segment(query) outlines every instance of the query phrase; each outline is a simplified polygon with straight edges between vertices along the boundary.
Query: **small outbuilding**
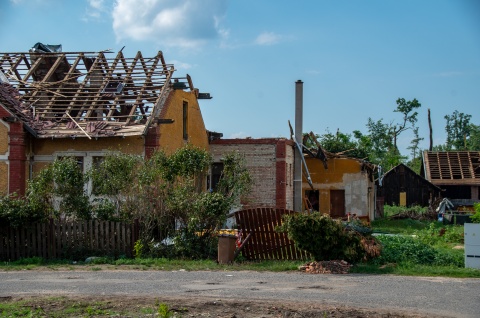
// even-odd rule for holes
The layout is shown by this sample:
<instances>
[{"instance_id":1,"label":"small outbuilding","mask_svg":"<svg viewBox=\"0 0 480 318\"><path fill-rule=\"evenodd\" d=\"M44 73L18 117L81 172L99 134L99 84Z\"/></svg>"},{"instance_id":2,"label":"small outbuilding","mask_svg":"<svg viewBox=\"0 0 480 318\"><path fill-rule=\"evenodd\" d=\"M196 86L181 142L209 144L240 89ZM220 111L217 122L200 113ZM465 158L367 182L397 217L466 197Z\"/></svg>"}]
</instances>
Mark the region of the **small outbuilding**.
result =
<instances>
[{"instance_id":1,"label":"small outbuilding","mask_svg":"<svg viewBox=\"0 0 480 318\"><path fill-rule=\"evenodd\" d=\"M376 180L376 185L377 201L382 201L387 205L412 206L416 205L426 207L435 199L441 196L441 189L424 178L407 166L403 164L399 164L384 174L380 178Z\"/></svg>"}]
</instances>

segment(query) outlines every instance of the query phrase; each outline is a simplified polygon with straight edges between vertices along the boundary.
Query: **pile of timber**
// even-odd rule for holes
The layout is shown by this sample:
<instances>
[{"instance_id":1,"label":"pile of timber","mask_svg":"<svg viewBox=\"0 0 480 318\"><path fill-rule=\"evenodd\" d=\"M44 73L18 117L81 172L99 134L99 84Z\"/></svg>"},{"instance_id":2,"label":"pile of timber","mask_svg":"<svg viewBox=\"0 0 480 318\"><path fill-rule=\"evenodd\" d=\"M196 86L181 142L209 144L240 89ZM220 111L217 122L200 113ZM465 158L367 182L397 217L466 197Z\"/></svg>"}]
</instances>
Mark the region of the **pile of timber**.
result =
<instances>
[{"instance_id":1,"label":"pile of timber","mask_svg":"<svg viewBox=\"0 0 480 318\"><path fill-rule=\"evenodd\" d=\"M299 270L312 274L347 274L352 266L352 265L347 262L343 260L333 260L329 261L324 261L310 262L303 265L299 267Z\"/></svg>"}]
</instances>

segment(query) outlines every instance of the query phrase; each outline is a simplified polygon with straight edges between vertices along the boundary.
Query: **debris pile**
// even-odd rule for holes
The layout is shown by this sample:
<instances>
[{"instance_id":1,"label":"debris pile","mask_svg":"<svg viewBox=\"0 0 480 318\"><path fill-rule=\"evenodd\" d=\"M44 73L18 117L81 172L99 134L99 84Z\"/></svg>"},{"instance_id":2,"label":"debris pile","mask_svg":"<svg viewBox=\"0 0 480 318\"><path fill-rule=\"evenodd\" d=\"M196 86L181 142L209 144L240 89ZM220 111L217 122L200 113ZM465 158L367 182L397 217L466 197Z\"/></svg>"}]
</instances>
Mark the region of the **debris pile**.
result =
<instances>
[{"instance_id":1,"label":"debris pile","mask_svg":"<svg viewBox=\"0 0 480 318\"><path fill-rule=\"evenodd\" d=\"M343 260L333 260L329 261L310 262L303 265L299 267L299 270L303 271L307 273L316 274L347 274L352 266L352 265L347 262Z\"/></svg>"},{"instance_id":2,"label":"debris pile","mask_svg":"<svg viewBox=\"0 0 480 318\"><path fill-rule=\"evenodd\" d=\"M17 116L30 120L32 117L30 109L30 105L26 104L21 101L21 95L15 87L8 83L3 83L3 81L0 85L0 101L5 103L8 105L12 105L13 107L12 111L14 111Z\"/></svg>"}]
</instances>

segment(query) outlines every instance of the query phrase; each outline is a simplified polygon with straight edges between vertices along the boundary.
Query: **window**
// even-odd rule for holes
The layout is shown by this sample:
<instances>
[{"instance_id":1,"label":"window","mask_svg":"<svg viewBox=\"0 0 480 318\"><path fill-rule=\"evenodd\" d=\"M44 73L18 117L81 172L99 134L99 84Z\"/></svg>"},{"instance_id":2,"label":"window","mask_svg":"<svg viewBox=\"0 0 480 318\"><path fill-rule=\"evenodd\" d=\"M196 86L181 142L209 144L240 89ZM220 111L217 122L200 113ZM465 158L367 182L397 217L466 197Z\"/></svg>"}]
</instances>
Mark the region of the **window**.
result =
<instances>
[{"instance_id":1,"label":"window","mask_svg":"<svg viewBox=\"0 0 480 318\"><path fill-rule=\"evenodd\" d=\"M222 175L224 167L223 163L219 162L221 163L213 163L211 167L211 172L209 180L208 178L208 182L207 186L210 191L216 191L217 187Z\"/></svg>"},{"instance_id":2,"label":"window","mask_svg":"<svg viewBox=\"0 0 480 318\"><path fill-rule=\"evenodd\" d=\"M184 140L188 140L188 102L184 101L183 102L183 138Z\"/></svg>"}]
</instances>

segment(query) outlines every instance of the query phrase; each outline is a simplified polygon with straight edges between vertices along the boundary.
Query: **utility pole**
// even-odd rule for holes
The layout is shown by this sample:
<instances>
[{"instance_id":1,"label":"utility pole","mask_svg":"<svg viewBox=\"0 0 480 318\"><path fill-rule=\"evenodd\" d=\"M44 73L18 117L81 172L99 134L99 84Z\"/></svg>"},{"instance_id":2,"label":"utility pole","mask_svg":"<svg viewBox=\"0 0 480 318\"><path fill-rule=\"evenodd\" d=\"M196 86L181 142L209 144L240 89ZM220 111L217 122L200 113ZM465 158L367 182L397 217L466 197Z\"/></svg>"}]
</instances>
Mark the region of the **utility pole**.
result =
<instances>
[{"instance_id":1,"label":"utility pole","mask_svg":"<svg viewBox=\"0 0 480 318\"><path fill-rule=\"evenodd\" d=\"M303 154L295 148L294 165L294 211L298 212L302 212L302 200L303 196L302 185L302 158ZM303 130L303 83L301 80L297 80L295 84L295 138L298 144L302 144Z\"/></svg>"}]
</instances>

